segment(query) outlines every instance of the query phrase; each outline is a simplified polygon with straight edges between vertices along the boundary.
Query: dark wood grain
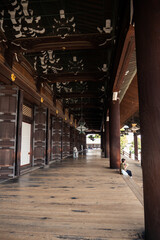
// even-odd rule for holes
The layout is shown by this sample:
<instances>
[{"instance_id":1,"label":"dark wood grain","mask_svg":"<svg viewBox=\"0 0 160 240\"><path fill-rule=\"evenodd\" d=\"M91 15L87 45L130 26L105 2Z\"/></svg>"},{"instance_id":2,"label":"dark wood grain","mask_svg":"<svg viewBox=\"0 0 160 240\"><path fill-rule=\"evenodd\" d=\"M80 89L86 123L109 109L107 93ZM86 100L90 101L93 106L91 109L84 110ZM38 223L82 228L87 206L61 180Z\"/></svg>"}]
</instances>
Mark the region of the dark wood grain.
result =
<instances>
[{"instance_id":1,"label":"dark wood grain","mask_svg":"<svg viewBox=\"0 0 160 240\"><path fill-rule=\"evenodd\" d=\"M120 167L120 111L119 100L115 101L112 101L110 105L109 116L110 119L109 124L109 130L110 148L110 166L111 168L115 168L119 169Z\"/></svg>"},{"instance_id":2,"label":"dark wood grain","mask_svg":"<svg viewBox=\"0 0 160 240\"><path fill-rule=\"evenodd\" d=\"M123 179L123 177L114 170L109 169L109 161L100 157L101 153L91 149L87 156L79 156L78 160L69 159L55 164L46 169L41 169L33 173L22 176L18 179L0 185L0 238L4 240L20 240L51 239L55 240L62 239L81 239L85 240L90 239L95 240L99 239L104 240L108 239L127 240L132 240L141 239L142 233L144 229L143 218L143 207L136 197L129 188Z\"/></svg>"},{"instance_id":3,"label":"dark wood grain","mask_svg":"<svg viewBox=\"0 0 160 240\"><path fill-rule=\"evenodd\" d=\"M139 91L140 125L142 138L142 157L143 173L144 195L145 223L146 239L151 240L160 239L160 190L159 186L160 180L160 176L159 172L160 166L160 150L159 146L160 132L160 96L159 92L160 86L159 76L160 70L160 48L159 42L160 36L158 28L159 26L159 20L160 2L155 0L151 2L142 0L143 1L135 1L135 14L136 26L135 30L136 36L137 64L138 85Z\"/></svg>"}]
</instances>

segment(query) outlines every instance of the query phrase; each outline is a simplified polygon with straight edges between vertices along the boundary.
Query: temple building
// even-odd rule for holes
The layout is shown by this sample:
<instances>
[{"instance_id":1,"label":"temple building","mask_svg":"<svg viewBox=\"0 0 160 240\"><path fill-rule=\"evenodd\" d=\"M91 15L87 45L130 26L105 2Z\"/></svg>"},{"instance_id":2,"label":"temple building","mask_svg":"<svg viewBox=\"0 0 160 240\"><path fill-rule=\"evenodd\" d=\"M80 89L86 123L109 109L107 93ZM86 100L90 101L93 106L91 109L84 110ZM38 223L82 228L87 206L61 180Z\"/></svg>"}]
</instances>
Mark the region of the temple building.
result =
<instances>
[{"instance_id":1,"label":"temple building","mask_svg":"<svg viewBox=\"0 0 160 240\"><path fill-rule=\"evenodd\" d=\"M136 0L41 0L1 0L0 7L0 187L2 195L0 197L0 226L0 239L4 240L43 239L102 239L139 239L156 240L160 239L160 149L159 145L160 137L160 93L160 32L159 28L160 18L160 0ZM142 186L137 187L134 180L119 174L121 159L125 154L120 149L120 135L128 134L133 131L134 139L134 160L132 164L139 164L137 172L142 171ZM101 142L86 142L86 135L100 136ZM138 162L138 135L141 135L141 163ZM74 158L75 147L79 155Z\"/></svg>"}]
</instances>

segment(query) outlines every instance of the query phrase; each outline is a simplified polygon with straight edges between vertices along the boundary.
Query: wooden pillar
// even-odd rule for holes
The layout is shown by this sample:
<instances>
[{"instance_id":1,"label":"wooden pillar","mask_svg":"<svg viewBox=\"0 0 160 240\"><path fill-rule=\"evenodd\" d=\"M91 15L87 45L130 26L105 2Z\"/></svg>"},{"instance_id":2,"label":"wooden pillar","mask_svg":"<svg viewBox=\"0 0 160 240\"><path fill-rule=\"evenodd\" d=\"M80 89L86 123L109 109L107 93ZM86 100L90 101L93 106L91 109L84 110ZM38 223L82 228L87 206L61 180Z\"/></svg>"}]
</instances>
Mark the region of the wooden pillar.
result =
<instances>
[{"instance_id":1,"label":"wooden pillar","mask_svg":"<svg viewBox=\"0 0 160 240\"><path fill-rule=\"evenodd\" d=\"M101 149L103 153L103 129L101 132Z\"/></svg>"},{"instance_id":2,"label":"wooden pillar","mask_svg":"<svg viewBox=\"0 0 160 240\"><path fill-rule=\"evenodd\" d=\"M160 76L160 33L159 29L160 9L160 0L155 0L151 1L147 0L142 0L140 1L135 1L135 23L137 62L137 69L138 79L140 114L140 124L142 139L142 155L144 198L145 226L145 239L150 240L155 240L160 239L160 189L159 185L160 181Z\"/></svg>"},{"instance_id":3,"label":"wooden pillar","mask_svg":"<svg viewBox=\"0 0 160 240\"><path fill-rule=\"evenodd\" d=\"M17 117L17 131L16 135L17 133L16 140L16 151L15 168L15 175L18 176L20 175L20 167L21 151L21 145L22 129L22 124L23 112L22 108L23 110L23 91L21 90L19 90L18 95L18 100Z\"/></svg>"},{"instance_id":4,"label":"wooden pillar","mask_svg":"<svg viewBox=\"0 0 160 240\"><path fill-rule=\"evenodd\" d=\"M134 152L135 160L138 160L138 142L137 135L138 134L134 133Z\"/></svg>"},{"instance_id":5,"label":"wooden pillar","mask_svg":"<svg viewBox=\"0 0 160 240\"><path fill-rule=\"evenodd\" d=\"M110 117L109 126L109 130L110 148L110 168L118 169L120 166L120 113L119 100L115 100L117 101L112 101L110 105L109 117Z\"/></svg>"},{"instance_id":6,"label":"wooden pillar","mask_svg":"<svg viewBox=\"0 0 160 240\"><path fill-rule=\"evenodd\" d=\"M104 156L105 158L105 153L106 141L106 137L105 132L106 124L104 124L103 137L103 150Z\"/></svg>"},{"instance_id":7,"label":"wooden pillar","mask_svg":"<svg viewBox=\"0 0 160 240\"><path fill-rule=\"evenodd\" d=\"M102 153L106 152L105 151L105 135L104 128L101 133L101 145Z\"/></svg>"},{"instance_id":8,"label":"wooden pillar","mask_svg":"<svg viewBox=\"0 0 160 240\"><path fill-rule=\"evenodd\" d=\"M108 158L109 158L110 154L109 143L109 117L108 115L106 120L105 135L106 139L105 144L105 157Z\"/></svg>"},{"instance_id":9,"label":"wooden pillar","mask_svg":"<svg viewBox=\"0 0 160 240\"><path fill-rule=\"evenodd\" d=\"M83 141L84 151L86 148L86 133L83 137Z\"/></svg>"}]
</instances>

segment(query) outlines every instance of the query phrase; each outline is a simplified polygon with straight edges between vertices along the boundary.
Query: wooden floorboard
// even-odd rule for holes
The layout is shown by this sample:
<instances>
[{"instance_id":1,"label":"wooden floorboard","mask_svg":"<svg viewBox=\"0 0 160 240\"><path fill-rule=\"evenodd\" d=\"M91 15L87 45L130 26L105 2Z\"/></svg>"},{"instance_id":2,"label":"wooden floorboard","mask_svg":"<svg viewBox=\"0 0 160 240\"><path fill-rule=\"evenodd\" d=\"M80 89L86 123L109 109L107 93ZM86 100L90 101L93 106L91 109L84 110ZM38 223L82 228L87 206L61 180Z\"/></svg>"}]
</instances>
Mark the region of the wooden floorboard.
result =
<instances>
[{"instance_id":1,"label":"wooden floorboard","mask_svg":"<svg viewBox=\"0 0 160 240\"><path fill-rule=\"evenodd\" d=\"M143 207L122 177L116 170L109 169L109 164L107 159L100 157L100 152L95 150L91 150L86 156L79 156L78 160L67 159L61 163L54 163L50 168L42 169L27 174L17 179L0 184L0 240L39 240L43 239L50 240L54 239L97 240L112 239L116 240L138 239L142 239L142 234L144 230L143 213Z\"/></svg>"}]
</instances>

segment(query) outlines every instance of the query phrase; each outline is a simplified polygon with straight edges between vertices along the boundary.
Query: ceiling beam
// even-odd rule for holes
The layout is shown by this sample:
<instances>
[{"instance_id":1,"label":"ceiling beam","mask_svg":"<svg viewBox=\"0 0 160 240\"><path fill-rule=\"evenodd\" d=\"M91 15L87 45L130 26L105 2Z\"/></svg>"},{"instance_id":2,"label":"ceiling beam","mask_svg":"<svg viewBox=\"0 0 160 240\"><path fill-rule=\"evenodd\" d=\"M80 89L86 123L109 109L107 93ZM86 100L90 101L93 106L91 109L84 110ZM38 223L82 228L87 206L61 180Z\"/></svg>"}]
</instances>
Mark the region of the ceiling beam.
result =
<instances>
[{"instance_id":1,"label":"ceiling beam","mask_svg":"<svg viewBox=\"0 0 160 240\"><path fill-rule=\"evenodd\" d=\"M61 99L61 98L63 99L68 98L66 99L75 98L100 98L102 97L102 93L101 95L96 92L89 92L91 93L87 92L89 93L64 93L58 96L58 93L57 95L57 99Z\"/></svg>"},{"instance_id":2,"label":"ceiling beam","mask_svg":"<svg viewBox=\"0 0 160 240\"><path fill-rule=\"evenodd\" d=\"M96 72L94 73L78 73L77 75L71 74L60 74L57 76L54 75L56 74L50 74L42 76L45 77L48 79L49 83L66 82L74 82L87 81L98 82L100 81L101 83L103 79L104 81L103 74Z\"/></svg>"},{"instance_id":3,"label":"ceiling beam","mask_svg":"<svg viewBox=\"0 0 160 240\"><path fill-rule=\"evenodd\" d=\"M92 33L90 34L75 34L67 36L63 39L59 36L49 36L33 38L27 38L17 39L13 42L16 44L20 44L21 48L21 50L19 50L27 53L44 51L49 50L69 50L90 49L94 49L106 47L112 47L113 42L109 34ZM105 43L104 42L108 39L106 43L103 47L98 45Z\"/></svg>"},{"instance_id":4,"label":"ceiling beam","mask_svg":"<svg viewBox=\"0 0 160 240\"><path fill-rule=\"evenodd\" d=\"M102 113L98 112L100 113L96 113L96 116L94 112L90 112L86 113L87 112L83 113L83 116L84 118L87 117L98 120L102 118ZM78 117L79 115L81 118L82 114L79 112L80 113L76 112L78 113L73 113L73 115Z\"/></svg>"},{"instance_id":5,"label":"ceiling beam","mask_svg":"<svg viewBox=\"0 0 160 240\"><path fill-rule=\"evenodd\" d=\"M79 104L73 104L65 105L65 108L68 108L72 110L70 111L74 111L76 109L82 109L80 108L85 109L96 109L103 110L103 105L102 104L100 105L96 103L97 104L87 104L85 105L81 104L83 105Z\"/></svg>"},{"instance_id":6,"label":"ceiling beam","mask_svg":"<svg viewBox=\"0 0 160 240\"><path fill-rule=\"evenodd\" d=\"M82 110L83 115L85 113L86 114L87 112L87 114L91 113L95 115L99 115L98 114L103 112L98 108L96 108L97 110L96 112L94 107L94 109L92 108L83 108L81 111L81 109L77 109L73 110L73 109L69 111L75 114L77 113L81 113Z\"/></svg>"}]
</instances>

